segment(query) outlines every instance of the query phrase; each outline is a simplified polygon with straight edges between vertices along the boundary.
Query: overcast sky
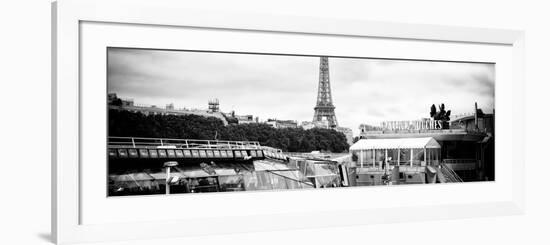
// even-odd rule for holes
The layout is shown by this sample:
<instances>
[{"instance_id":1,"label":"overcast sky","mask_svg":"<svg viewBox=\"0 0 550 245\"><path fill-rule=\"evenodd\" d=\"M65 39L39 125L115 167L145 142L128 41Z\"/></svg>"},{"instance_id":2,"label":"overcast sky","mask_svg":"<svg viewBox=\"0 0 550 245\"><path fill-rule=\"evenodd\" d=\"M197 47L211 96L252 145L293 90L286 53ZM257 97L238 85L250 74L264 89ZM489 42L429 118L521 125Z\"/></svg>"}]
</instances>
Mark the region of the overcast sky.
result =
<instances>
[{"instance_id":1,"label":"overcast sky","mask_svg":"<svg viewBox=\"0 0 550 245\"><path fill-rule=\"evenodd\" d=\"M122 98L133 98L135 103L162 106L172 103L178 108L190 108L207 109L207 101L212 98L219 98L221 110L225 112L235 110L236 114L243 115L251 114L263 120L270 118L311 121L313 116L319 76L319 57L217 53L200 52L117 49L110 48L108 54L108 93L115 93ZM415 120L428 117L431 104L445 103L447 109L453 110L451 114L472 113L475 101L486 112L492 112L494 107L494 65L488 64L367 59L334 58L329 59L330 78L336 115L340 126L351 127L357 135L359 124L365 123L377 126L383 121L392 120Z\"/></svg>"}]
</instances>

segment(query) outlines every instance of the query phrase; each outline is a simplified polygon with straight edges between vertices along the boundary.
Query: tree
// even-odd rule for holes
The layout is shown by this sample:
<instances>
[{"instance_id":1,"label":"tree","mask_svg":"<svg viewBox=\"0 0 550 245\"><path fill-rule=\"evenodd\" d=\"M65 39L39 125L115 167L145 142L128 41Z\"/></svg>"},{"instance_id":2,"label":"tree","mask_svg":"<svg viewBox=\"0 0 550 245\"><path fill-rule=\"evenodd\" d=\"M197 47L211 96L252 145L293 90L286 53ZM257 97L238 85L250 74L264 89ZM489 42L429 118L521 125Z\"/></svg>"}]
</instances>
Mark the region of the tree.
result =
<instances>
[{"instance_id":1,"label":"tree","mask_svg":"<svg viewBox=\"0 0 550 245\"><path fill-rule=\"evenodd\" d=\"M349 146L344 134L332 129L323 129L317 128L306 130L302 128L294 128L278 129L262 123L224 125L221 119L213 117L206 117L195 115L146 115L142 113L111 109L109 112L109 136L136 137L169 138L192 139L205 139L212 140L216 138L220 140L245 141L257 141L262 145L278 148L284 151L303 152L308 152L316 150L335 152L343 152L348 150Z\"/></svg>"},{"instance_id":2,"label":"tree","mask_svg":"<svg viewBox=\"0 0 550 245\"><path fill-rule=\"evenodd\" d=\"M451 110L446 111L445 109L445 105L442 103L439 107L439 111L436 111L436 108L434 104L433 103L430 109L430 117L434 119L432 120L442 121L442 127L443 129L447 129L449 128L449 124L448 121L450 121Z\"/></svg>"},{"instance_id":3,"label":"tree","mask_svg":"<svg viewBox=\"0 0 550 245\"><path fill-rule=\"evenodd\" d=\"M122 106L122 100L119 98L115 98L115 99L111 101L110 105L118 106Z\"/></svg>"},{"instance_id":4,"label":"tree","mask_svg":"<svg viewBox=\"0 0 550 245\"><path fill-rule=\"evenodd\" d=\"M433 118L437 113L435 104L432 104L430 113L430 117Z\"/></svg>"}]
</instances>

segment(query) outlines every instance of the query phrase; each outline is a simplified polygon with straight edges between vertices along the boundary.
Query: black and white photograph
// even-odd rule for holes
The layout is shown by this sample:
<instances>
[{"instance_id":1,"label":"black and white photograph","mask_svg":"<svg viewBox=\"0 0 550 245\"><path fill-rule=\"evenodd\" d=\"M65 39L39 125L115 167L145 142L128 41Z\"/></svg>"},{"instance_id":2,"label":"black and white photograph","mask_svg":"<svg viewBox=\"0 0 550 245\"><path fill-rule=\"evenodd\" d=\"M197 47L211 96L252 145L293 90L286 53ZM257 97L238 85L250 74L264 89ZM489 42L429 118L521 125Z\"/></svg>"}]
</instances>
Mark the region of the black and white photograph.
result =
<instances>
[{"instance_id":1,"label":"black and white photograph","mask_svg":"<svg viewBox=\"0 0 550 245\"><path fill-rule=\"evenodd\" d=\"M382 188L395 185L432 184L495 181L495 137L494 133L495 97L495 63L395 59L372 57L347 57L320 55L244 53L196 50L169 50L109 47L107 51L107 86L106 101L107 111L108 196L193 194L211 192L259 191L280 191L298 189L348 188Z\"/></svg>"},{"instance_id":2,"label":"black and white photograph","mask_svg":"<svg viewBox=\"0 0 550 245\"><path fill-rule=\"evenodd\" d=\"M2 120L4 191L0 217L4 230L1 244L88 244L92 245L209 244L267 245L298 244L427 244L515 244L547 240L546 224L550 218L547 180L550 167L544 156L550 131L543 126L549 119L548 107L549 11L544 1L474 1L446 2L430 0L413 1L211 0L202 1L146 0L25 0L5 2L4 15L2 103L7 110Z\"/></svg>"}]
</instances>

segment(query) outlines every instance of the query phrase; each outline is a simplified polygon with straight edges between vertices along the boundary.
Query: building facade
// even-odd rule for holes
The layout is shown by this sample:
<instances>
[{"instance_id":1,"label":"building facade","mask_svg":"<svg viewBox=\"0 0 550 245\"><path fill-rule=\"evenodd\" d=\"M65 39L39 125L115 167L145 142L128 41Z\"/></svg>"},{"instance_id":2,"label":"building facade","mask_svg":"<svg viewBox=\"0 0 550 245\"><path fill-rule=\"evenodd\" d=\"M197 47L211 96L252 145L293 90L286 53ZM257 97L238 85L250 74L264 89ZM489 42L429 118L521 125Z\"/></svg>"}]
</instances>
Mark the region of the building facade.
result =
<instances>
[{"instance_id":1,"label":"building facade","mask_svg":"<svg viewBox=\"0 0 550 245\"><path fill-rule=\"evenodd\" d=\"M297 121L293 120L284 120L272 119L268 119L265 123L273 127L274 128L297 128L298 126L298 125Z\"/></svg>"},{"instance_id":2,"label":"building facade","mask_svg":"<svg viewBox=\"0 0 550 245\"><path fill-rule=\"evenodd\" d=\"M386 151L381 149L369 151L364 157L374 159L373 162L390 162L389 167L404 165L424 167L432 165L437 167L442 166L451 170L464 181L494 181L494 175L494 114L485 114L480 112L470 115L453 118L448 124L448 128L442 127L443 123L436 120L424 119L413 121L394 121L382 123L380 127L360 127L361 133L360 138L366 140L398 140L407 139L430 138L436 141L440 147L432 156L422 150L394 153L392 147L390 153L390 160L388 160ZM433 158L431 162L424 161L424 157ZM396 158L407 162L395 162ZM359 156L355 156L356 162ZM421 147L417 149L425 149Z\"/></svg>"}]
</instances>

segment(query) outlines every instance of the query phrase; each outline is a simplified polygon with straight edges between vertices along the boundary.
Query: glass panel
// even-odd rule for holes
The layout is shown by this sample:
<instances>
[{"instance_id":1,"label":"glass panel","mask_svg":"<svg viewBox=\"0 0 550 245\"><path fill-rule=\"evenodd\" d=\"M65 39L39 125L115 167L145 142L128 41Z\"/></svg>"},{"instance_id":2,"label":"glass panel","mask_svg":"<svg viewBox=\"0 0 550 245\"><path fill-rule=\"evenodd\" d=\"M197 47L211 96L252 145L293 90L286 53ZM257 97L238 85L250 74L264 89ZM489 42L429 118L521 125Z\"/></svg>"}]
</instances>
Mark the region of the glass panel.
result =
<instances>
[{"instance_id":1,"label":"glass panel","mask_svg":"<svg viewBox=\"0 0 550 245\"><path fill-rule=\"evenodd\" d=\"M165 158L167 155L166 151L164 150L158 150L158 153L159 157Z\"/></svg>"},{"instance_id":2,"label":"glass panel","mask_svg":"<svg viewBox=\"0 0 550 245\"><path fill-rule=\"evenodd\" d=\"M305 161L299 161L298 160L297 165L301 174L306 175L306 170L307 162Z\"/></svg>"},{"instance_id":3,"label":"glass panel","mask_svg":"<svg viewBox=\"0 0 550 245\"><path fill-rule=\"evenodd\" d=\"M170 158L174 158L175 156L175 151L173 150L167 150L167 154Z\"/></svg>"},{"instance_id":4,"label":"glass panel","mask_svg":"<svg viewBox=\"0 0 550 245\"><path fill-rule=\"evenodd\" d=\"M227 158L228 156L227 157L227 152L223 150L221 151L220 152L222 158Z\"/></svg>"},{"instance_id":5,"label":"glass panel","mask_svg":"<svg viewBox=\"0 0 550 245\"><path fill-rule=\"evenodd\" d=\"M385 160L385 150L383 149L377 149L375 154L376 154L375 160L376 158L375 166L377 167L381 167Z\"/></svg>"},{"instance_id":6,"label":"glass panel","mask_svg":"<svg viewBox=\"0 0 550 245\"><path fill-rule=\"evenodd\" d=\"M308 176L313 176L315 175L315 171L314 166L315 164L310 162L306 162L305 167L305 175Z\"/></svg>"},{"instance_id":7,"label":"glass panel","mask_svg":"<svg viewBox=\"0 0 550 245\"><path fill-rule=\"evenodd\" d=\"M117 154L115 149L108 149L108 153L109 157L114 157L118 156L115 154Z\"/></svg>"},{"instance_id":8,"label":"glass panel","mask_svg":"<svg viewBox=\"0 0 550 245\"><path fill-rule=\"evenodd\" d=\"M208 150L207 152L206 150L207 155L209 158L213 158L214 156L214 154L212 150Z\"/></svg>"},{"instance_id":9,"label":"glass panel","mask_svg":"<svg viewBox=\"0 0 550 245\"><path fill-rule=\"evenodd\" d=\"M296 159L291 159L288 164L287 166L292 169L298 169L298 161L301 161Z\"/></svg>"},{"instance_id":10,"label":"glass panel","mask_svg":"<svg viewBox=\"0 0 550 245\"><path fill-rule=\"evenodd\" d=\"M214 150L213 154L214 152L214 157L219 158L221 156L220 151L216 150Z\"/></svg>"},{"instance_id":11,"label":"glass panel","mask_svg":"<svg viewBox=\"0 0 550 245\"><path fill-rule=\"evenodd\" d=\"M217 192L218 190L218 183L216 178L214 177L205 177L201 178L193 178L189 180L189 186L190 192L194 193L207 192Z\"/></svg>"},{"instance_id":12,"label":"glass panel","mask_svg":"<svg viewBox=\"0 0 550 245\"><path fill-rule=\"evenodd\" d=\"M145 158L149 157L148 150L146 149L140 149L139 152L140 156Z\"/></svg>"},{"instance_id":13,"label":"glass panel","mask_svg":"<svg viewBox=\"0 0 550 245\"><path fill-rule=\"evenodd\" d=\"M286 184L289 189L300 189L302 188L302 184L300 179L300 175L298 171L279 171L280 174L286 177Z\"/></svg>"},{"instance_id":14,"label":"glass panel","mask_svg":"<svg viewBox=\"0 0 550 245\"><path fill-rule=\"evenodd\" d=\"M240 151L235 151L234 153L236 158L241 158L242 156Z\"/></svg>"},{"instance_id":15,"label":"glass panel","mask_svg":"<svg viewBox=\"0 0 550 245\"><path fill-rule=\"evenodd\" d=\"M185 157L191 157L192 155L191 156L191 151L189 150L184 150L183 152Z\"/></svg>"},{"instance_id":16,"label":"glass panel","mask_svg":"<svg viewBox=\"0 0 550 245\"><path fill-rule=\"evenodd\" d=\"M244 178L245 188L247 190L271 190L272 186L270 177L267 172L263 171L257 171L259 172L255 172L244 174Z\"/></svg>"},{"instance_id":17,"label":"glass panel","mask_svg":"<svg viewBox=\"0 0 550 245\"><path fill-rule=\"evenodd\" d=\"M351 151L351 166L356 166L360 165L360 160L359 155L360 157L360 151Z\"/></svg>"},{"instance_id":18,"label":"glass panel","mask_svg":"<svg viewBox=\"0 0 550 245\"><path fill-rule=\"evenodd\" d=\"M399 150L400 154L400 165L409 165L410 163L410 149L401 149Z\"/></svg>"},{"instance_id":19,"label":"glass panel","mask_svg":"<svg viewBox=\"0 0 550 245\"><path fill-rule=\"evenodd\" d=\"M232 175L228 176L219 176L218 179L219 179L220 191L243 191L245 190L244 181L244 177L241 175Z\"/></svg>"},{"instance_id":20,"label":"glass panel","mask_svg":"<svg viewBox=\"0 0 550 245\"><path fill-rule=\"evenodd\" d=\"M126 173L128 174L114 175L109 176L109 196L130 195L137 195L160 194L165 194L165 179L154 179L149 175L145 173Z\"/></svg>"},{"instance_id":21,"label":"glass panel","mask_svg":"<svg viewBox=\"0 0 550 245\"><path fill-rule=\"evenodd\" d=\"M316 177L317 187L318 188L330 188L337 187L341 184L339 184L340 180L339 181L339 176L335 175L336 176L322 176Z\"/></svg>"},{"instance_id":22,"label":"glass panel","mask_svg":"<svg viewBox=\"0 0 550 245\"><path fill-rule=\"evenodd\" d=\"M314 165L315 175L336 175L339 173L336 165L334 164L328 164L318 163Z\"/></svg>"},{"instance_id":23,"label":"glass panel","mask_svg":"<svg viewBox=\"0 0 550 245\"><path fill-rule=\"evenodd\" d=\"M428 149L429 152L428 157L430 166L431 165L436 165L438 164L438 160L437 162L439 151L441 149Z\"/></svg>"},{"instance_id":24,"label":"glass panel","mask_svg":"<svg viewBox=\"0 0 550 245\"><path fill-rule=\"evenodd\" d=\"M128 149L128 153L130 157L135 158L139 157L138 156L138 152L137 149Z\"/></svg>"},{"instance_id":25,"label":"glass panel","mask_svg":"<svg viewBox=\"0 0 550 245\"><path fill-rule=\"evenodd\" d=\"M364 161L368 166L372 166L374 158L373 157L374 150L365 150L367 151L363 151L364 157Z\"/></svg>"},{"instance_id":26,"label":"glass panel","mask_svg":"<svg viewBox=\"0 0 550 245\"><path fill-rule=\"evenodd\" d=\"M153 149L149 150L149 154L151 158L157 158L158 156L158 152L155 150L151 150Z\"/></svg>"},{"instance_id":27,"label":"glass panel","mask_svg":"<svg viewBox=\"0 0 550 245\"><path fill-rule=\"evenodd\" d=\"M180 178L177 182L173 183L170 184L170 193L189 193L190 191L189 186L188 184L189 180L184 178Z\"/></svg>"},{"instance_id":28,"label":"glass panel","mask_svg":"<svg viewBox=\"0 0 550 245\"><path fill-rule=\"evenodd\" d=\"M413 156L413 165L418 166L420 166L422 161L424 161L424 149L414 149Z\"/></svg>"},{"instance_id":29,"label":"glass panel","mask_svg":"<svg viewBox=\"0 0 550 245\"><path fill-rule=\"evenodd\" d=\"M269 174L272 180L273 188L274 189L287 189L286 178L280 175L277 172L269 173Z\"/></svg>"},{"instance_id":30,"label":"glass panel","mask_svg":"<svg viewBox=\"0 0 550 245\"><path fill-rule=\"evenodd\" d=\"M388 149L388 160L390 165L393 166L397 165L397 163L399 151L398 149Z\"/></svg>"},{"instance_id":31,"label":"glass panel","mask_svg":"<svg viewBox=\"0 0 550 245\"><path fill-rule=\"evenodd\" d=\"M199 156L202 157L206 157L207 155L206 156L206 151L204 150L199 150Z\"/></svg>"},{"instance_id":32,"label":"glass panel","mask_svg":"<svg viewBox=\"0 0 550 245\"><path fill-rule=\"evenodd\" d=\"M124 158L128 157L127 151L124 149L118 149L118 153L119 157Z\"/></svg>"}]
</instances>

